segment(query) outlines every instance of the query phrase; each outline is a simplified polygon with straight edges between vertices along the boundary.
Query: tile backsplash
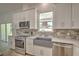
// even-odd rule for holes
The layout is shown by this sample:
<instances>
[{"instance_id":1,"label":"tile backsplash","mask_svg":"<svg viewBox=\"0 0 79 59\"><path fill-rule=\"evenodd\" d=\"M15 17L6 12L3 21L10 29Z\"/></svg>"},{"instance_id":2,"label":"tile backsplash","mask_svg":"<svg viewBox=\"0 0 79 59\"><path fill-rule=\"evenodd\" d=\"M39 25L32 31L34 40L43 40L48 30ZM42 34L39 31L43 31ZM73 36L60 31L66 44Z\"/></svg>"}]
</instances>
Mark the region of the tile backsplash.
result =
<instances>
[{"instance_id":1,"label":"tile backsplash","mask_svg":"<svg viewBox=\"0 0 79 59\"><path fill-rule=\"evenodd\" d=\"M49 36L53 36L53 32L37 32L38 37L39 36L43 36L48 37Z\"/></svg>"},{"instance_id":2,"label":"tile backsplash","mask_svg":"<svg viewBox=\"0 0 79 59\"><path fill-rule=\"evenodd\" d=\"M54 35L55 37L66 38L79 39L79 30L70 30L66 29L68 30L54 30Z\"/></svg>"},{"instance_id":3,"label":"tile backsplash","mask_svg":"<svg viewBox=\"0 0 79 59\"><path fill-rule=\"evenodd\" d=\"M79 30L72 29L74 30L70 29L56 29L58 30L54 30L53 32L39 32L35 35L44 36L50 36L60 38L66 38L71 39L75 39L79 40Z\"/></svg>"}]
</instances>

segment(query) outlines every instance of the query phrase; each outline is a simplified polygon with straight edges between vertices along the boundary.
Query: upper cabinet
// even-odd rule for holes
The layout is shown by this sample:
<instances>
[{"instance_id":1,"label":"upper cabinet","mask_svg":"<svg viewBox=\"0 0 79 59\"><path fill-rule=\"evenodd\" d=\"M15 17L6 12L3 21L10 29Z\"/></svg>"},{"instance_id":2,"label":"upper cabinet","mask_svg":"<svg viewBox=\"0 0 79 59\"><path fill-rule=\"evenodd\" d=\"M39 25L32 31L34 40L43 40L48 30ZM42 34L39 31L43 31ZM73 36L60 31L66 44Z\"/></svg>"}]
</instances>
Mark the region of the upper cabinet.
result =
<instances>
[{"instance_id":1,"label":"upper cabinet","mask_svg":"<svg viewBox=\"0 0 79 59\"><path fill-rule=\"evenodd\" d=\"M79 29L79 4L77 3L71 3L73 4L67 3L69 4L55 4L56 8L55 7L54 18L54 29Z\"/></svg>"},{"instance_id":2,"label":"upper cabinet","mask_svg":"<svg viewBox=\"0 0 79 59\"><path fill-rule=\"evenodd\" d=\"M13 20L14 26L15 28L19 28L19 22L22 21L30 21L30 29L37 29L37 25L39 25L38 21L39 22L38 20L37 22L37 17L38 19L37 14L37 10L38 9L39 12L44 12L50 10L48 11L52 10L53 12L53 29L79 29L79 17L78 19L79 15L79 4L75 3L70 4L72 3L56 3L58 4L53 4L53 6L52 5L52 4L48 6L52 6L52 7L50 7L44 6L48 8L44 9L46 8L42 8L44 7L40 5L40 8L38 5L38 8L36 9L35 8L31 9L21 12L13 14Z\"/></svg>"},{"instance_id":3,"label":"upper cabinet","mask_svg":"<svg viewBox=\"0 0 79 59\"><path fill-rule=\"evenodd\" d=\"M73 4L72 5L72 29L79 29L79 4L75 3Z\"/></svg>"},{"instance_id":4,"label":"upper cabinet","mask_svg":"<svg viewBox=\"0 0 79 59\"><path fill-rule=\"evenodd\" d=\"M71 4L64 4L60 3L62 4L55 4L56 8L55 7L54 18L54 23L53 26L54 24L54 29L71 29Z\"/></svg>"},{"instance_id":5,"label":"upper cabinet","mask_svg":"<svg viewBox=\"0 0 79 59\"><path fill-rule=\"evenodd\" d=\"M33 8L33 9L28 10L21 12L20 12L13 14L13 20L14 26L17 30L19 27L19 22L22 21L30 21L30 29L37 29L37 9Z\"/></svg>"}]
</instances>

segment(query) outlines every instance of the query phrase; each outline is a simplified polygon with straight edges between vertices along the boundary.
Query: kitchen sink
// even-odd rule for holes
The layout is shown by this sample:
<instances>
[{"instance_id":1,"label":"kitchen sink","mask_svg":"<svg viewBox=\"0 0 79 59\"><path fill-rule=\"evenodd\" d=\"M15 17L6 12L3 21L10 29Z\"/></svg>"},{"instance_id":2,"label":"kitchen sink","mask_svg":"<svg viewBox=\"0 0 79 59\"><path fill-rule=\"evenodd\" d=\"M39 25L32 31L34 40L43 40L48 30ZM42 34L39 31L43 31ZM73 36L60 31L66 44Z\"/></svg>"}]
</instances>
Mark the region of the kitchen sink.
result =
<instances>
[{"instance_id":1,"label":"kitchen sink","mask_svg":"<svg viewBox=\"0 0 79 59\"><path fill-rule=\"evenodd\" d=\"M33 44L36 45L42 46L50 48L52 48L52 38L39 37L38 37L34 39Z\"/></svg>"}]
</instances>

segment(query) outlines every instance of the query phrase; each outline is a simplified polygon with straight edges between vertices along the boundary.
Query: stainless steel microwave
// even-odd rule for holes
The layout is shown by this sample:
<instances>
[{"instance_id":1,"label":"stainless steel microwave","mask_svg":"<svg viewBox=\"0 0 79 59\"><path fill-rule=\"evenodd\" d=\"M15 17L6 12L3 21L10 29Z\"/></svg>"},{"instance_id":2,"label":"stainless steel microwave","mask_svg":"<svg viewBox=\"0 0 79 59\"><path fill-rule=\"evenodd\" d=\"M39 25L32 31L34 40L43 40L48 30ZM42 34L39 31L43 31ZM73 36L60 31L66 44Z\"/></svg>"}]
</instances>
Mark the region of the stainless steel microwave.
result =
<instances>
[{"instance_id":1,"label":"stainless steel microwave","mask_svg":"<svg viewBox=\"0 0 79 59\"><path fill-rule=\"evenodd\" d=\"M30 21L23 21L19 22L19 27L21 28L25 28L29 29L30 27Z\"/></svg>"}]
</instances>

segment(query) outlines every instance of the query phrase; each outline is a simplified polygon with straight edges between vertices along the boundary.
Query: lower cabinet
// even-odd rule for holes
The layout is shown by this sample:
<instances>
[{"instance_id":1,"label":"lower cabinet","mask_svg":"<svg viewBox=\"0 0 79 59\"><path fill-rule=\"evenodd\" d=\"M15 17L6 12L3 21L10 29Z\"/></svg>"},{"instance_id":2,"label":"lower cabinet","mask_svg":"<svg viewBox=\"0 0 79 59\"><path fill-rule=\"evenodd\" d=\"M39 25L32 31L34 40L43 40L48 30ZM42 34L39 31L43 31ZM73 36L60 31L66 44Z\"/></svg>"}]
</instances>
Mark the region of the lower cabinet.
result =
<instances>
[{"instance_id":1,"label":"lower cabinet","mask_svg":"<svg viewBox=\"0 0 79 59\"><path fill-rule=\"evenodd\" d=\"M52 48L42 47L43 46L34 45L34 49L33 54L36 56L52 56Z\"/></svg>"},{"instance_id":2,"label":"lower cabinet","mask_svg":"<svg viewBox=\"0 0 79 59\"><path fill-rule=\"evenodd\" d=\"M53 54L51 55L56 56L73 56L73 45L72 44L62 43L57 42L53 42L53 47L52 45L53 50L52 48L53 52L52 50Z\"/></svg>"},{"instance_id":3,"label":"lower cabinet","mask_svg":"<svg viewBox=\"0 0 79 59\"><path fill-rule=\"evenodd\" d=\"M36 56L40 56L40 52L41 48L38 46L34 45L34 49L33 54Z\"/></svg>"},{"instance_id":4,"label":"lower cabinet","mask_svg":"<svg viewBox=\"0 0 79 59\"><path fill-rule=\"evenodd\" d=\"M75 56L79 56L79 47L78 46L74 46L73 49L73 55Z\"/></svg>"},{"instance_id":5,"label":"lower cabinet","mask_svg":"<svg viewBox=\"0 0 79 59\"><path fill-rule=\"evenodd\" d=\"M26 53L33 55L33 38L27 38L26 41Z\"/></svg>"}]
</instances>

